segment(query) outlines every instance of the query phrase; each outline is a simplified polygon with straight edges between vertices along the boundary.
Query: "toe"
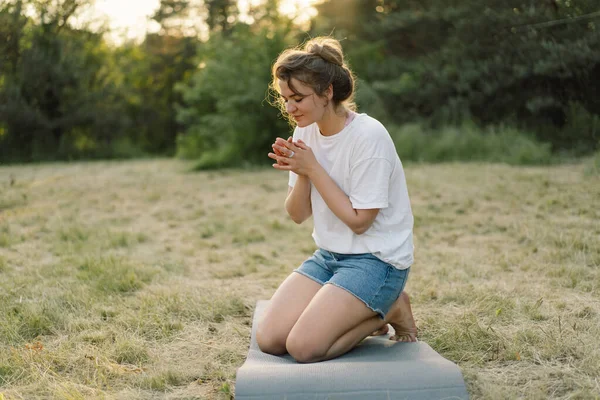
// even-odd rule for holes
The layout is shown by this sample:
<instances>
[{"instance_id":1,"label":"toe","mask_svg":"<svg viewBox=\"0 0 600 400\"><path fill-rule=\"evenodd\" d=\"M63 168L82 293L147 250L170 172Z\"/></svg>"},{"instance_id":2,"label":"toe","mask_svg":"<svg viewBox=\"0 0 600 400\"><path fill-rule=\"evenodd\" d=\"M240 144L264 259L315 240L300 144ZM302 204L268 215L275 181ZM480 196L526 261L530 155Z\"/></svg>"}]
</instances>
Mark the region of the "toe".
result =
<instances>
[{"instance_id":1,"label":"toe","mask_svg":"<svg viewBox=\"0 0 600 400\"><path fill-rule=\"evenodd\" d=\"M415 335L411 333L403 333L401 334L397 334L390 337L390 340L400 342L417 342L416 335Z\"/></svg>"},{"instance_id":2,"label":"toe","mask_svg":"<svg viewBox=\"0 0 600 400\"><path fill-rule=\"evenodd\" d=\"M373 336L380 336L384 335L388 333L389 329L388 325L386 324L381 328L375 331L370 335Z\"/></svg>"}]
</instances>

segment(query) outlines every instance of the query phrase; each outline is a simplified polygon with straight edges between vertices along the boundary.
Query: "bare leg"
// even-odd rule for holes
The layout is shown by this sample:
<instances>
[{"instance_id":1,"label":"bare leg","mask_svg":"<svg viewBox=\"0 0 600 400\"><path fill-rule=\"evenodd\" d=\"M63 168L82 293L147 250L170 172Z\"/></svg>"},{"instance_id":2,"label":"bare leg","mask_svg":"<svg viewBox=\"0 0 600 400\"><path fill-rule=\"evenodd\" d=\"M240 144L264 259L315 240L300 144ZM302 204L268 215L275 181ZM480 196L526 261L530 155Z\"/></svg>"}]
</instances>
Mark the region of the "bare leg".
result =
<instances>
[{"instance_id":1,"label":"bare leg","mask_svg":"<svg viewBox=\"0 0 600 400\"><path fill-rule=\"evenodd\" d=\"M371 334L373 336L377 336L386 335L389 331L388 323L393 323L396 334L389 339L403 341L416 341L417 328L413 316L408 295L403 291L386 316L386 324Z\"/></svg>"},{"instance_id":2,"label":"bare leg","mask_svg":"<svg viewBox=\"0 0 600 400\"><path fill-rule=\"evenodd\" d=\"M366 320L353 329L341 336L330 348L322 359L315 361L320 361L334 358L346 353L360 343L364 339L370 335L374 330L386 325L384 321L377 315L376 315Z\"/></svg>"},{"instance_id":3,"label":"bare leg","mask_svg":"<svg viewBox=\"0 0 600 400\"><path fill-rule=\"evenodd\" d=\"M384 320L371 310L361 301L346 291L333 285L325 285L312 299L290 332L286 342L287 351L299 362L316 362L330 359L341 355L352 349L366 337L389 323L397 330L396 335L389 339L400 341L416 342L416 329L410 308L409 298L405 293L401 294Z\"/></svg>"},{"instance_id":4,"label":"bare leg","mask_svg":"<svg viewBox=\"0 0 600 400\"><path fill-rule=\"evenodd\" d=\"M323 359L328 359L336 357L348 351L353 348L371 333L382 332L381 335L385 334L389 331L388 324L391 324L395 331L395 335L389 338L392 340L406 342L416 342L417 328L411 311L409 296L403 291L386 316L383 321L378 315L370 318L340 337L331 347Z\"/></svg>"},{"instance_id":5,"label":"bare leg","mask_svg":"<svg viewBox=\"0 0 600 400\"><path fill-rule=\"evenodd\" d=\"M288 352L299 362L313 362L331 359L347 352L372 332L386 323L361 301L345 290L332 285L325 285L314 297L304 311L290 332L286 344Z\"/></svg>"},{"instance_id":6,"label":"bare leg","mask_svg":"<svg viewBox=\"0 0 600 400\"><path fill-rule=\"evenodd\" d=\"M389 331L389 327L387 323L377 330L371 333L371 336L379 336L386 335Z\"/></svg>"},{"instance_id":7,"label":"bare leg","mask_svg":"<svg viewBox=\"0 0 600 400\"><path fill-rule=\"evenodd\" d=\"M403 291L388 313L385 318L386 322L390 324L395 329L395 335L389 338L392 340L406 342L417 342L417 328L413 316L409 297L407 293Z\"/></svg>"},{"instance_id":8,"label":"bare leg","mask_svg":"<svg viewBox=\"0 0 600 400\"><path fill-rule=\"evenodd\" d=\"M322 285L303 275L294 272L286 278L274 294L258 325L257 330L256 337L259 348L264 352L276 355L284 354L287 352L285 344L290 331L306 307L317 292L321 289Z\"/></svg>"}]
</instances>

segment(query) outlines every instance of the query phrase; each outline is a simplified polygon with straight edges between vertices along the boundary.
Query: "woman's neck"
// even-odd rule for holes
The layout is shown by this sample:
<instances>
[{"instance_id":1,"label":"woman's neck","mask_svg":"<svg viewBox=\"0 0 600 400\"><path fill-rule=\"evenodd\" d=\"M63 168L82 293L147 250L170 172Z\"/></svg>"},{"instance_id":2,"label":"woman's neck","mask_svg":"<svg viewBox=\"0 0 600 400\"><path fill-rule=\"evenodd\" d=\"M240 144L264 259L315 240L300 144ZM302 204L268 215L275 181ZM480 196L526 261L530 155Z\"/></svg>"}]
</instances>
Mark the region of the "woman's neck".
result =
<instances>
[{"instance_id":1,"label":"woman's neck","mask_svg":"<svg viewBox=\"0 0 600 400\"><path fill-rule=\"evenodd\" d=\"M317 122L320 132L324 136L330 136L334 135L338 133L344 129L346 120L349 115L349 110L344 109L340 112L336 112L331 108L330 112L326 113L321 121Z\"/></svg>"}]
</instances>

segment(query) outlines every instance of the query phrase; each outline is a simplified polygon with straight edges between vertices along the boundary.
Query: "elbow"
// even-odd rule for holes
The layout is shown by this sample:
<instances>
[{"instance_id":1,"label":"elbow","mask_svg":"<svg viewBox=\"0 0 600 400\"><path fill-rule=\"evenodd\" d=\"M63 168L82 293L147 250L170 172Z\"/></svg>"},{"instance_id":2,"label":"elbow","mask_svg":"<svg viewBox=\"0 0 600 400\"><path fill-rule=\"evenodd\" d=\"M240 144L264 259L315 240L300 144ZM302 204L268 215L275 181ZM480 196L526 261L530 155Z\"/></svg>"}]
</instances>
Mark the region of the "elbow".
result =
<instances>
[{"instance_id":1,"label":"elbow","mask_svg":"<svg viewBox=\"0 0 600 400\"><path fill-rule=\"evenodd\" d=\"M302 224L306 219L305 217L301 216L294 215L289 213L291 220L297 224Z\"/></svg>"},{"instance_id":2,"label":"elbow","mask_svg":"<svg viewBox=\"0 0 600 400\"><path fill-rule=\"evenodd\" d=\"M370 227L370 224L359 224L350 227L353 232L357 235L361 235L365 233Z\"/></svg>"},{"instance_id":3,"label":"elbow","mask_svg":"<svg viewBox=\"0 0 600 400\"><path fill-rule=\"evenodd\" d=\"M355 214L348 218L349 222L347 223L348 227L352 230L355 235L361 235L365 233L370 229L374 222L379 210L377 208L372 210L354 210Z\"/></svg>"},{"instance_id":4,"label":"elbow","mask_svg":"<svg viewBox=\"0 0 600 400\"><path fill-rule=\"evenodd\" d=\"M310 214L306 215L306 213L300 213L296 211L290 209L286 207L286 210L288 214L292 220L294 222L297 224L301 224L307 219L310 217Z\"/></svg>"},{"instance_id":5,"label":"elbow","mask_svg":"<svg viewBox=\"0 0 600 400\"><path fill-rule=\"evenodd\" d=\"M286 201L285 205L285 209L288 214L292 220L297 224L302 224L306 220L312 215L312 209L304 209L296 207Z\"/></svg>"},{"instance_id":6,"label":"elbow","mask_svg":"<svg viewBox=\"0 0 600 400\"><path fill-rule=\"evenodd\" d=\"M368 229L369 228L353 228L352 231L357 235L361 235L365 233Z\"/></svg>"}]
</instances>

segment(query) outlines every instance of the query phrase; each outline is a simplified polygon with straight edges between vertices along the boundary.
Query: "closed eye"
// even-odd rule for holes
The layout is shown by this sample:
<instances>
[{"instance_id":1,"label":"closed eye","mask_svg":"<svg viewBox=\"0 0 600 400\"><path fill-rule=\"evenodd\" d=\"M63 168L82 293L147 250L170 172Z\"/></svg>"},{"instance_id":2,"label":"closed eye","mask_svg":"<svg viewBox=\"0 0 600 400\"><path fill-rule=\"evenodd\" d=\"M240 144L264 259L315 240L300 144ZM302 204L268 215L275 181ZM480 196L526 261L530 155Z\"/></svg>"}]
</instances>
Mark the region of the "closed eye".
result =
<instances>
[{"instance_id":1,"label":"closed eye","mask_svg":"<svg viewBox=\"0 0 600 400\"><path fill-rule=\"evenodd\" d=\"M299 103L307 96L297 96L297 97L290 99L297 103ZM283 100L286 104L288 101L288 99L284 97L282 97Z\"/></svg>"}]
</instances>

